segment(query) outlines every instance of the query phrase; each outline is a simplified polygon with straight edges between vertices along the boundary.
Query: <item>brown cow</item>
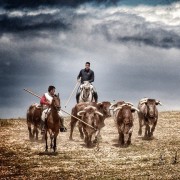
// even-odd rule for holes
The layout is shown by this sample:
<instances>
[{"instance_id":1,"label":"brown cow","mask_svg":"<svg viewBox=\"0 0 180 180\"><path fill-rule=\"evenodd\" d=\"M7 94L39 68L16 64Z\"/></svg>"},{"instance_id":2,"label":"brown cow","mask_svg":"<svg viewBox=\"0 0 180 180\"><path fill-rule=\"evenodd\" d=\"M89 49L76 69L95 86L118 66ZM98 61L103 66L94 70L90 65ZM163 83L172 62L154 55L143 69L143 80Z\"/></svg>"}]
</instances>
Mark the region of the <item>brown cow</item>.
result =
<instances>
[{"instance_id":1,"label":"brown cow","mask_svg":"<svg viewBox=\"0 0 180 180\"><path fill-rule=\"evenodd\" d=\"M34 139L34 136L37 136L35 137L37 141L38 139L38 132L39 134L38 129L42 128L41 127L41 119L42 109L39 105L38 107L38 104L34 104L32 105L28 108L26 116L27 116L27 122L29 133L29 139L32 140ZM31 125L33 125L33 133L31 130Z\"/></svg>"},{"instance_id":2,"label":"brown cow","mask_svg":"<svg viewBox=\"0 0 180 180\"><path fill-rule=\"evenodd\" d=\"M77 115L80 116L81 116L82 121L83 121L88 124L86 124L82 123L83 130L85 135L85 142L88 148L89 147L90 147L92 143L91 138L92 140L92 136L94 133L96 138L100 131L100 130L103 126L102 122L100 118L101 116L102 118L103 114L99 112L97 108L93 106L89 106L85 107L82 111L79 111ZM90 126L86 125L89 124Z\"/></svg>"},{"instance_id":3,"label":"brown cow","mask_svg":"<svg viewBox=\"0 0 180 180\"><path fill-rule=\"evenodd\" d=\"M143 98L145 99L141 99L138 105L139 113L138 111L139 123L139 128L138 135L141 136L142 134L142 128L145 124L145 131L144 138L151 138L153 135L153 133L157 124L158 116L158 111L156 105L161 105L160 101L153 99ZM150 125L152 125L151 129L150 126Z\"/></svg>"},{"instance_id":4,"label":"brown cow","mask_svg":"<svg viewBox=\"0 0 180 180\"><path fill-rule=\"evenodd\" d=\"M96 106L98 105L94 102L81 102L77 104L72 108L71 114L72 114L71 118L70 127L70 134L69 139L72 140L73 140L72 136L74 128L78 120L74 117L81 118L77 113L82 110L89 105L97 107ZM80 123L78 123L78 126L80 134L81 139L85 138L84 137L84 135L82 129L82 124Z\"/></svg>"},{"instance_id":5,"label":"brown cow","mask_svg":"<svg viewBox=\"0 0 180 180\"><path fill-rule=\"evenodd\" d=\"M99 110L98 111L102 113L103 114L102 118L100 115L101 123L102 121L102 126L104 126L104 122L105 118L110 117L110 113L109 108L111 104L108 101L104 101L100 103L90 102L83 102L76 104L74 108L72 110L71 114L74 116L78 118L82 118L78 116L77 113L82 110L86 107L90 105L95 107ZM71 118L70 127L71 125L70 135L69 139L71 140L73 139L72 136L74 128L78 120L76 118L72 117ZM78 126L79 130L81 139L85 138L84 137L84 134L82 130L82 123L80 122L79 121Z\"/></svg>"},{"instance_id":6,"label":"brown cow","mask_svg":"<svg viewBox=\"0 0 180 180\"><path fill-rule=\"evenodd\" d=\"M131 144L131 139L133 128L133 121L134 121L132 112L133 114L136 110L137 111L139 110L137 109L130 104L128 103L123 103L123 104L118 106L118 107L114 109L114 112L117 113L117 116L114 117L115 119L116 124L118 129L119 137L119 142L120 146L126 146Z\"/></svg>"}]
</instances>

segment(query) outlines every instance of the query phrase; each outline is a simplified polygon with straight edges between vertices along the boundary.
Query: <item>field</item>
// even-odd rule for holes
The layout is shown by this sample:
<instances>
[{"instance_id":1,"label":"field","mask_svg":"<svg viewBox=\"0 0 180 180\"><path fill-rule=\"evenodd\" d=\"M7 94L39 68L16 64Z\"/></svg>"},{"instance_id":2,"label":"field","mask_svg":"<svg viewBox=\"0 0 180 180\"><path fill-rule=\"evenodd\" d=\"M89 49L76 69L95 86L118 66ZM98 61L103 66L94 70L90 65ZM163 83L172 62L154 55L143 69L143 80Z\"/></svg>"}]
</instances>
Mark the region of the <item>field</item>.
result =
<instances>
[{"instance_id":1,"label":"field","mask_svg":"<svg viewBox=\"0 0 180 180\"><path fill-rule=\"evenodd\" d=\"M70 118L66 118L66 125L68 128L68 132L59 133L57 144L58 148L56 153L51 152L45 153L45 144L40 141L30 141L28 135L26 120L21 119L13 120L0 120L0 179L60 179L66 180L71 179L136 179L140 180L159 179L180 179L180 161L179 157L180 141L180 112L173 111L171 112L160 112L157 126L152 140L145 140L137 135L138 129L138 121L137 116L135 116L134 125L135 125L132 137L132 145L126 148L122 148L118 147L118 133L113 118L109 118L104 121L106 125L101 132L102 138L101 142L94 147L88 149L84 144L83 140L80 139L78 131L76 126L74 133L74 141L69 141L69 126ZM177 157L175 158L176 153L177 153Z\"/></svg>"}]
</instances>

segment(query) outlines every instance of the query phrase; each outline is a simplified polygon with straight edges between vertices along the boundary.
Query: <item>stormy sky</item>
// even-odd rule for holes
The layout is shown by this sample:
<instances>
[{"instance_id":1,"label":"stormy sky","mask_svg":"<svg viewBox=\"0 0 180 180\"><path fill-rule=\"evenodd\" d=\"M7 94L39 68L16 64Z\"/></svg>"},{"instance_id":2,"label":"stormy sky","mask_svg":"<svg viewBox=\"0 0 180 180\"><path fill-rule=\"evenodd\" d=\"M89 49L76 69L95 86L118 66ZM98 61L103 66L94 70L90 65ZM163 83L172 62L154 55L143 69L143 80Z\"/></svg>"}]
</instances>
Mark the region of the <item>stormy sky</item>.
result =
<instances>
[{"instance_id":1,"label":"stormy sky","mask_svg":"<svg viewBox=\"0 0 180 180\"><path fill-rule=\"evenodd\" d=\"M158 108L160 111L167 110L180 110L180 59L180 2L176 0L97 0L90 1L84 0L41 0L37 1L33 0L18 0L14 1L10 0L0 0L0 118L25 117L26 111L29 105L40 100L22 90L27 88L33 91L40 96L47 91L48 85L54 85L60 94L63 109L69 112L75 103L75 94L65 109L64 106L76 83L76 79L79 72L84 66L86 61L91 61L91 68L95 73L95 82L93 83L97 90L99 97L99 101L104 101L123 100L132 102L136 106L141 98L146 97L155 98L162 101L163 106Z\"/></svg>"}]
</instances>

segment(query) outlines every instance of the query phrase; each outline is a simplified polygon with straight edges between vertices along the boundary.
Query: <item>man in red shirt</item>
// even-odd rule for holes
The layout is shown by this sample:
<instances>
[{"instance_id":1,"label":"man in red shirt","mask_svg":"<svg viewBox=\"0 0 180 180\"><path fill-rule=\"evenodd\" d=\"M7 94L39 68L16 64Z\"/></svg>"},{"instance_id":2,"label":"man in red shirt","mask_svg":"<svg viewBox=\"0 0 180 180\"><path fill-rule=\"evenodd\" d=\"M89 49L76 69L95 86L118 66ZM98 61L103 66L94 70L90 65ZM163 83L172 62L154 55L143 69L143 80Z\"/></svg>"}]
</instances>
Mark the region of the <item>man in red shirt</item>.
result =
<instances>
[{"instance_id":1,"label":"man in red shirt","mask_svg":"<svg viewBox=\"0 0 180 180\"><path fill-rule=\"evenodd\" d=\"M48 88L48 92L43 95L40 101L40 103L43 107L44 110L43 111L41 116L42 122L42 131L41 133L45 132L44 131L45 119L47 115L47 114L50 110L50 106L52 102L53 98L53 97L55 94L55 87L53 86L49 86ZM66 132L67 130L65 126L64 125L64 119L63 115L61 111L58 112L60 119L60 127L61 125L60 130L62 132Z\"/></svg>"}]
</instances>

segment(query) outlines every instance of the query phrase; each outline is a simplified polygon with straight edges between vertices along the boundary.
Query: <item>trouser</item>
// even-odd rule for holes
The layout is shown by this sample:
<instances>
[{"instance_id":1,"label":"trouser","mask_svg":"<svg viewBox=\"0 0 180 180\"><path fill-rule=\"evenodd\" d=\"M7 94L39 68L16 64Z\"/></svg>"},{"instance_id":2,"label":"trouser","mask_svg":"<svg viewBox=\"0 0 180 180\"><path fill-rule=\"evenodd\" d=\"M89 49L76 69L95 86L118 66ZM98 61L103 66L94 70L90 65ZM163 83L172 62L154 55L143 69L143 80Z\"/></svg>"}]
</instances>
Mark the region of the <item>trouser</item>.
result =
<instances>
[{"instance_id":1,"label":"trouser","mask_svg":"<svg viewBox=\"0 0 180 180\"><path fill-rule=\"evenodd\" d=\"M41 127L44 128L45 124L45 119L47 118L49 111L50 113L50 108L46 108L48 109L43 110L41 117ZM60 111L58 111L58 113L60 121L60 128L64 128L65 127L64 124L64 117L62 112Z\"/></svg>"}]
</instances>

